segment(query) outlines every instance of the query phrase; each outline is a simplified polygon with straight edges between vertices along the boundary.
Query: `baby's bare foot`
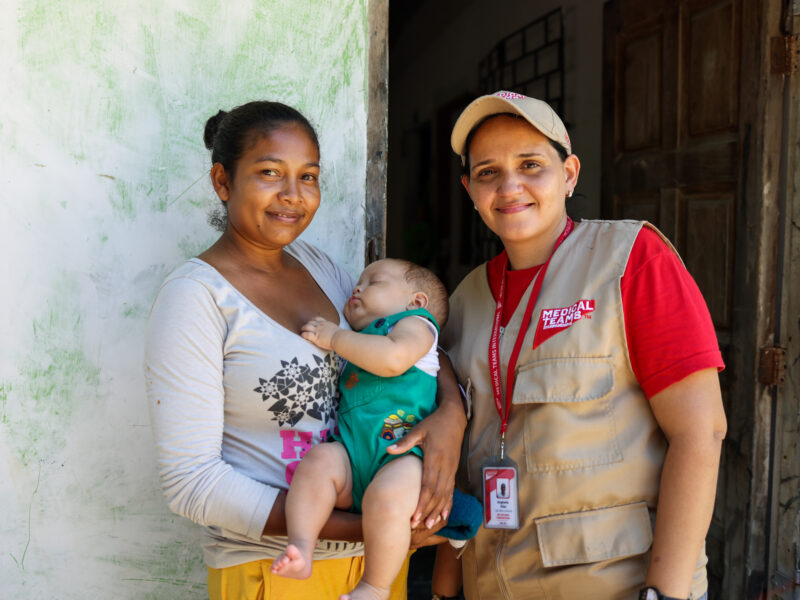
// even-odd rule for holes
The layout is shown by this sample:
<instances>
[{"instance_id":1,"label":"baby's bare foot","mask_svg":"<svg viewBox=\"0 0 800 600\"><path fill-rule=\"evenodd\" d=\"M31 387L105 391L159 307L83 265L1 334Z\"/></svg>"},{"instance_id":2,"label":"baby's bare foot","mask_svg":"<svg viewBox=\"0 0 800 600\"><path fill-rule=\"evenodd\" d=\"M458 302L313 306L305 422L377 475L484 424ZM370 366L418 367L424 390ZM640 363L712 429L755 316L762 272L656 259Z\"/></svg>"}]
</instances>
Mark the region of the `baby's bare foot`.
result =
<instances>
[{"instance_id":1,"label":"baby's bare foot","mask_svg":"<svg viewBox=\"0 0 800 600\"><path fill-rule=\"evenodd\" d=\"M371 585L362 579L354 589L348 594L341 595L338 600L388 600L390 593L390 589L379 588Z\"/></svg>"},{"instance_id":2,"label":"baby's bare foot","mask_svg":"<svg viewBox=\"0 0 800 600\"><path fill-rule=\"evenodd\" d=\"M312 563L311 556L307 556L295 545L289 544L283 554L273 561L271 568L272 573L283 577L299 579L307 579L312 574Z\"/></svg>"}]
</instances>

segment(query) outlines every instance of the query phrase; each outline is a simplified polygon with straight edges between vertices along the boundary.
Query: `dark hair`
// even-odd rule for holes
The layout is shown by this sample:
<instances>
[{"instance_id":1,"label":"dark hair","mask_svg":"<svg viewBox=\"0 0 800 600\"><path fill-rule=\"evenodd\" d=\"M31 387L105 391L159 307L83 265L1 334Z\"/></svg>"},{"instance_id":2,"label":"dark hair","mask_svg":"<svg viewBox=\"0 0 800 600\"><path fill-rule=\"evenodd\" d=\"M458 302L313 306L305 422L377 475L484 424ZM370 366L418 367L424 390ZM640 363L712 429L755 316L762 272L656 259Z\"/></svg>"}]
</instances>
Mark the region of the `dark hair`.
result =
<instances>
[{"instance_id":1,"label":"dark hair","mask_svg":"<svg viewBox=\"0 0 800 600\"><path fill-rule=\"evenodd\" d=\"M449 315L449 307L447 291L444 285L441 281L433 272L426 268L409 261L402 259L391 259L399 262L405 269L404 277L405 281L420 291L424 292L428 298L428 304L427 309L436 320L440 328L444 327Z\"/></svg>"},{"instance_id":2,"label":"dark hair","mask_svg":"<svg viewBox=\"0 0 800 600\"><path fill-rule=\"evenodd\" d=\"M280 102L264 101L253 101L234 108L227 112L222 110L208 119L205 126L203 138L205 145L211 152L212 164L220 163L231 179L235 176L237 163L246 149L260 137L268 135L274 130L287 125L297 125L304 129L319 152L319 142L315 130L308 120L297 110ZM222 207L212 211L208 219L210 224L220 230L224 230L227 222L227 207L224 202Z\"/></svg>"},{"instance_id":3,"label":"dark hair","mask_svg":"<svg viewBox=\"0 0 800 600\"><path fill-rule=\"evenodd\" d=\"M505 116L525 120L522 116L516 113L496 113L485 117L473 126L466 138L464 147L465 153L465 159L462 168L462 174L469 176L470 172L470 166L469 149L473 138L478 129L489 119L499 116ZM547 137L550 144L556 151L562 163L565 161L568 155L566 149L559 143Z\"/></svg>"}]
</instances>

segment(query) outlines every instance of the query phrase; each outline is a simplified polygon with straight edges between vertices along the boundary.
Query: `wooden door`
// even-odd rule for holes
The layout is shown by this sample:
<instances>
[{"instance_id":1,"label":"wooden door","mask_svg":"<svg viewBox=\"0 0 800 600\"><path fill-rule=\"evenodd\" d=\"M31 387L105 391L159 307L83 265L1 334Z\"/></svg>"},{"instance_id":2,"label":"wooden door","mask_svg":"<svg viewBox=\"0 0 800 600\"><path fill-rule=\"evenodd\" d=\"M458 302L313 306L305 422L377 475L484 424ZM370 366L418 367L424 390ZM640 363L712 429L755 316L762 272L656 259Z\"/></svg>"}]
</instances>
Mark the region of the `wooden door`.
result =
<instances>
[{"instance_id":1,"label":"wooden door","mask_svg":"<svg viewBox=\"0 0 800 600\"><path fill-rule=\"evenodd\" d=\"M654 223L672 240L707 300L726 365L721 379L729 429L724 446L715 510L707 541L711 599L755 598L765 589L769 540L769 460L771 413L770 390L757 382L758 348L770 343L774 332L776 223L777 174L780 153L781 81L769 72L769 37L779 34L780 2L771 0L615 0L606 6L604 53L604 150L603 211L606 217L646 219Z\"/></svg>"},{"instance_id":2,"label":"wooden door","mask_svg":"<svg viewBox=\"0 0 800 600\"><path fill-rule=\"evenodd\" d=\"M781 206L782 222L779 232L783 236L782 253L779 257L778 277L783 277L780 296L781 308L776 326L778 343L786 348L785 380L776 391L775 441L772 505L773 520L771 528L776 533L771 551L775 554L769 570L775 600L797 600L800 596L800 169L800 74L794 72L788 79L784 93L785 117L783 145L787 152L784 170L785 184L780 186L781 193L785 195ZM794 2L785 21L787 33L800 42L800 2ZM800 47L794 46L795 58L800 54Z\"/></svg>"}]
</instances>

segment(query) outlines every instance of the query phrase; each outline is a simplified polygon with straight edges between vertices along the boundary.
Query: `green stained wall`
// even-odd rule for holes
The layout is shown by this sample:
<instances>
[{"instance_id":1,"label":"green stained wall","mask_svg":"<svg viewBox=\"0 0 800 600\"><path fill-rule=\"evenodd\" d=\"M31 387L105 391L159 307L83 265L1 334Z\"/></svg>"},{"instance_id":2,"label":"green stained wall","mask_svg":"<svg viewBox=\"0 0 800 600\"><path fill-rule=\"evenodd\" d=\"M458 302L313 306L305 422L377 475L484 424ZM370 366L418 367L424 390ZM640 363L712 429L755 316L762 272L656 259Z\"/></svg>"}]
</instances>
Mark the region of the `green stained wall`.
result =
<instances>
[{"instance_id":1,"label":"green stained wall","mask_svg":"<svg viewBox=\"0 0 800 600\"><path fill-rule=\"evenodd\" d=\"M3 212L0 218L0 475L0 598L202 598L205 594L199 527L169 513L160 492L144 395L141 348L149 307L159 282L182 260L203 250L217 236L206 223L206 213L217 203L206 177L210 161L202 142L203 124L212 113L257 98L276 99L298 107L318 128L322 149L323 204L305 238L322 246L355 274L362 267L366 160L367 0L243 0L223 3L197 0L143 0L127 3L105 0L6 0L0 4L0 144Z\"/></svg>"}]
</instances>

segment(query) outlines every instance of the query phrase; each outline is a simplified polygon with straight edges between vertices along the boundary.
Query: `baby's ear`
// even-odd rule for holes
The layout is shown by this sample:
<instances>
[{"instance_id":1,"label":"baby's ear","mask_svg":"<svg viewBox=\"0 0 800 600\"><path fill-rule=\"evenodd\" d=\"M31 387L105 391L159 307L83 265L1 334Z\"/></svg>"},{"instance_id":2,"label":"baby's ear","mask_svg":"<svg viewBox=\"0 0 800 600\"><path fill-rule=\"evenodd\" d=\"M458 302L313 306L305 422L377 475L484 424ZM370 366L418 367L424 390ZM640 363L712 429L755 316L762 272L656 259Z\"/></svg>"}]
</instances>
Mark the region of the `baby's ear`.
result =
<instances>
[{"instance_id":1,"label":"baby's ear","mask_svg":"<svg viewBox=\"0 0 800 600\"><path fill-rule=\"evenodd\" d=\"M425 308L429 305L429 300L427 296L424 292L418 291L414 293L412 299L407 308L410 309Z\"/></svg>"}]
</instances>

